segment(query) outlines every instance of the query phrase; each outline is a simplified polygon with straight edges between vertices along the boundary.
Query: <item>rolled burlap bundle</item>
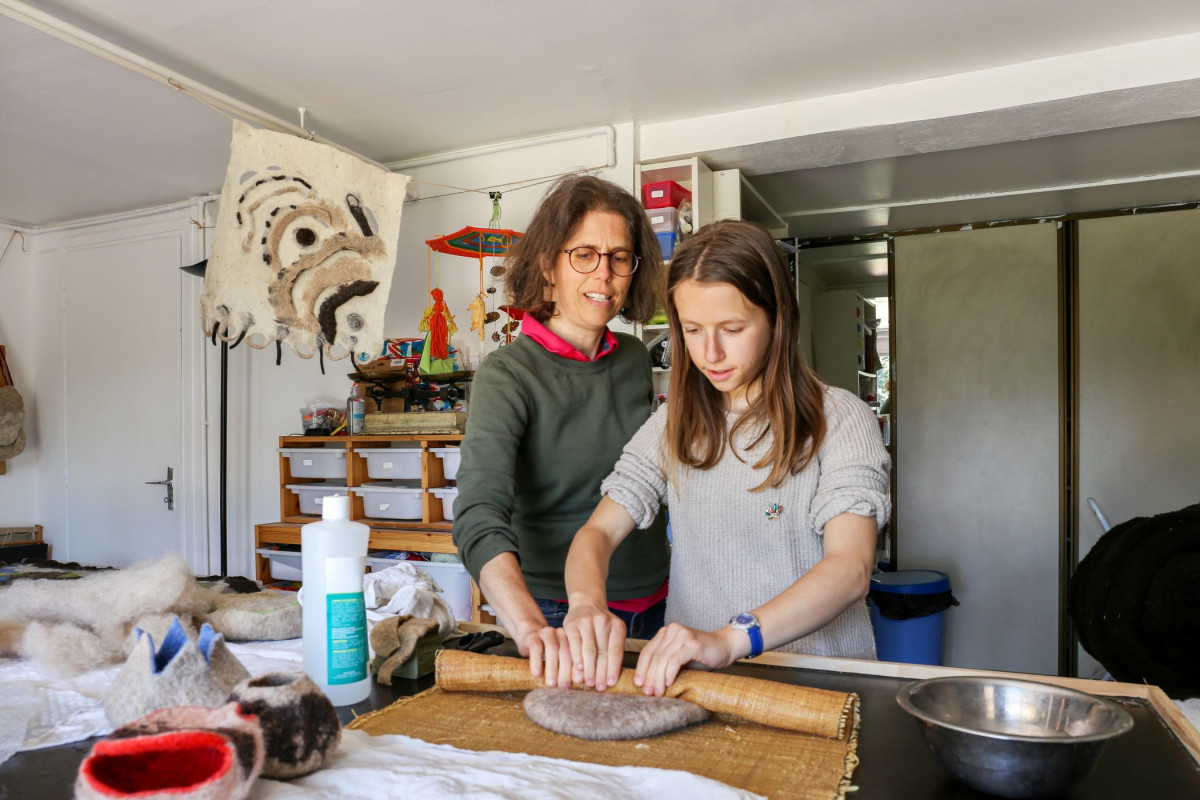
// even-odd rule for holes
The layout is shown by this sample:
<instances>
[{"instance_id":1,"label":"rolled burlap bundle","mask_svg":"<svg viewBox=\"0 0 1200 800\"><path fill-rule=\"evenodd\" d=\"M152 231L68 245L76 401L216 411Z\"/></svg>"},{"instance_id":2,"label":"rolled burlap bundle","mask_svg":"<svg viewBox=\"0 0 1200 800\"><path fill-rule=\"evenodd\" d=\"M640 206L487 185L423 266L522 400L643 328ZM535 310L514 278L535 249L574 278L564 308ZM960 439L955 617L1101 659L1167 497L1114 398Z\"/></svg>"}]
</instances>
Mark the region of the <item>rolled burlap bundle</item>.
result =
<instances>
[{"instance_id":1,"label":"rolled burlap bundle","mask_svg":"<svg viewBox=\"0 0 1200 800\"><path fill-rule=\"evenodd\" d=\"M712 712L735 715L752 722L826 738L844 740L852 734L859 701L857 694L833 691L712 672L684 669L667 689L665 696L689 701ZM436 685L444 691L489 692L527 691L544 687L544 682L530 675L528 660L451 650L442 650L436 658ZM606 691L628 694L642 694L642 689L633 683L634 670L623 669L617 683ZM590 687L575 687L591 691Z\"/></svg>"}]
</instances>

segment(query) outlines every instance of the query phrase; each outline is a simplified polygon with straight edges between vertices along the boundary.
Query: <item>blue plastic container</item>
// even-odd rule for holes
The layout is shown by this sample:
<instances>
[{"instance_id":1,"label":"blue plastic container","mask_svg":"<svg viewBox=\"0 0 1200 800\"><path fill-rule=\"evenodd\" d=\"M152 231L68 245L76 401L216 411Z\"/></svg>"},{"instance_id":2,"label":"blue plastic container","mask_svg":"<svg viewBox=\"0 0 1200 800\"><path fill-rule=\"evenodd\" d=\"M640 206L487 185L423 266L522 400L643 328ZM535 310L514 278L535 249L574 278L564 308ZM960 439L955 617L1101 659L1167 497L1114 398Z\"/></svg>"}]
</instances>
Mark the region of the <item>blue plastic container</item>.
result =
<instances>
[{"instance_id":1,"label":"blue plastic container","mask_svg":"<svg viewBox=\"0 0 1200 800\"><path fill-rule=\"evenodd\" d=\"M662 252L663 260L669 260L672 258L676 243L676 234L673 232L659 232L655 234L658 240Z\"/></svg>"},{"instance_id":2,"label":"blue plastic container","mask_svg":"<svg viewBox=\"0 0 1200 800\"><path fill-rule=\"evenodd\" d=\"M876 598L881 594L920 595L948 594L951 588L949 576L944 572L933 570L901 570L892 572L881 572L872 577L870 591L871 598L870 613L873 626L878 659L886 661L932 665L941 665L943 656L945 609L925 616L902 619L890 619L881 614Z\"/></svg>"}]
</instances>

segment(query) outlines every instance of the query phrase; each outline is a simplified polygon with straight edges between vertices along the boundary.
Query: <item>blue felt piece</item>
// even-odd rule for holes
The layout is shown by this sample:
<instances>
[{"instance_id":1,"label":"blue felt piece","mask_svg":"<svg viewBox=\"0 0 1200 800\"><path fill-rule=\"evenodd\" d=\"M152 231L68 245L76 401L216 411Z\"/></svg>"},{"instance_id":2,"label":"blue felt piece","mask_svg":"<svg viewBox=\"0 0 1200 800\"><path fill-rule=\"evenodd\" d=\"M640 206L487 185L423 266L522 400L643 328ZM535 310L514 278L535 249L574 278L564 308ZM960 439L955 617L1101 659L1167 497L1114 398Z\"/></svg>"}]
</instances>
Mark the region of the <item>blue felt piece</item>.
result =
<instances>
[{"instance_id":1,"label":"blue felt piece","mask_svg":"<svg viewBox=\"0 0 1200 800\"><path fill-rule=\"evenodd\" d=\"M201 627L197 641L198 648L207 662L211 664L211 654L212 648L215 642L216 633L210 624L206 622Z\"/></svg>"},{"instance_id":2,"label":"blue felt piece","mask_svg":"<svg viewBox=\"0 0 1200 800\"><path fill-rule=\"evenodd\" d=\"M137 629L139 637L144 634L149 639L152 652L154 652L153 671L157 675L164 670L188 641L187 635L177 615L173 620L169 630L159 648L155 650L153 638L149 633L141 629Z\"/></svg>"}]
</instances>

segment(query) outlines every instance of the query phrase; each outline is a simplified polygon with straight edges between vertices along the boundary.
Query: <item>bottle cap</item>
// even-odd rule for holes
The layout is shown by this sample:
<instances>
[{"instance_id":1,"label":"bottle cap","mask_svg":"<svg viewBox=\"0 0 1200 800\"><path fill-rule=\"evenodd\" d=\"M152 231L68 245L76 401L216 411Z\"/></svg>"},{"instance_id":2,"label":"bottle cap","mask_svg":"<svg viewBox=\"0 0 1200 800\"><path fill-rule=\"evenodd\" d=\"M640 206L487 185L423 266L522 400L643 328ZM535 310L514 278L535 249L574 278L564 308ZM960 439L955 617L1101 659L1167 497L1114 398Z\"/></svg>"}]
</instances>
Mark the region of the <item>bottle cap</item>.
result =
<instances>
[{"instance_id":1,"label":"bottle cap","mask_svg":"<svg viewBox=\"0 0 1200 800\"><path fill-rule=\"evenodd\" d=\"M331 495L323 498L322 505L322 518L325 520L349 520L350 499L348 495Z\"/></svg>"}]
</instances>

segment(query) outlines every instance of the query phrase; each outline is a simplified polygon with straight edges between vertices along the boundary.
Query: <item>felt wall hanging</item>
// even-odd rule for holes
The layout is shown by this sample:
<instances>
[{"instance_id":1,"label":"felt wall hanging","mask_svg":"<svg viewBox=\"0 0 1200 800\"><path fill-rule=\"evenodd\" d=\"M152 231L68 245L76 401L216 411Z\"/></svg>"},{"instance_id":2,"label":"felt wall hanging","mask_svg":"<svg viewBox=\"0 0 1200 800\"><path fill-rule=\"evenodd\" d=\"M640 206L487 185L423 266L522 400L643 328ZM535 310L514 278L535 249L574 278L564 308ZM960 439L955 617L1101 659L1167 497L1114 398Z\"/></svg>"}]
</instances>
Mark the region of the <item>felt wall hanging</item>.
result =
<instances>
[{"instance_id":1,"label":"felt wall hanging","mask_svg":"<svg viewBox=\"0 0 1200 800\"><path fill-rule=\"evenodd\" d=\"M229 161L201 302L201 319L206 335L261 348L274 341L289 344L304 359L319 351L333 360L354 353L375 356L382 347L384 318L395 261L402 207L409 177L382 169L332 147L288 135L261 130L235 120Z\"/></svg>"},{"instance_id":2,"label":"felt wall hanging","mask_svg":"<svg viewBox=\"0 0 1200 800\"><path fill-rule=\"evenodd\" d=\"M6 473L6 460L22 453L27 443L23 428L24 414L23 398L12 384L12 377L5 358L5 348L0 345L0 476Z\"/></svg>"}]
</instances>

